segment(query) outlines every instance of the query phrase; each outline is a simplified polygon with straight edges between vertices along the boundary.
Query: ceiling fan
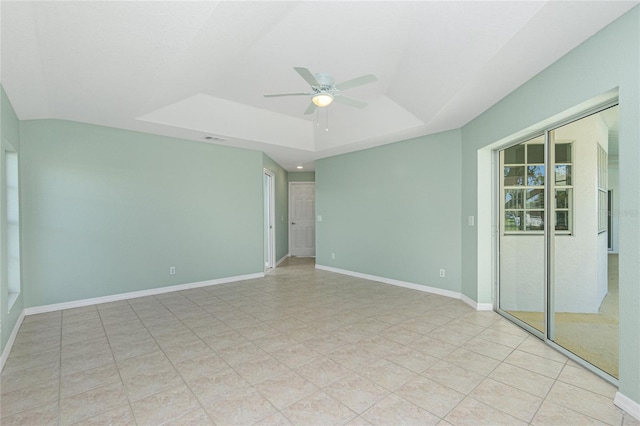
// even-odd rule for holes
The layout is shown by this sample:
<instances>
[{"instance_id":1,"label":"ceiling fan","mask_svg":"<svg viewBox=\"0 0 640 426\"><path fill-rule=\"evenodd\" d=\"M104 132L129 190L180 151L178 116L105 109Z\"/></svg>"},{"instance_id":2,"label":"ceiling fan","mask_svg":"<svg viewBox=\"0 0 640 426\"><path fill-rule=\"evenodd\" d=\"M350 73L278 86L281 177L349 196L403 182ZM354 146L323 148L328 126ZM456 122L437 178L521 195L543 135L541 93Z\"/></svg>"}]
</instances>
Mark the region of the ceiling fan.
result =
<instances>
[{"instance_id":1,"label":"ceiling fan","mask_svg":"<svg viewBox=\"0 0 640 426\"><path fill-rule=\"evenodd\" d=\"M351 106L359 108L364 108L368 103L346 96L342 95L342 91L359 86L377 81L377 77L373 74L368 74L336 84L334 84L334 79L330 74L322 73L312 74L306 67L294 67L294 69L311 87L311 92L305 92L268 94L263 95L267 97L296 96L311 96L311 102L304 114L311 114L315 111L317 107L325 107L335 101Z\"/></svg>"}]
</instances>

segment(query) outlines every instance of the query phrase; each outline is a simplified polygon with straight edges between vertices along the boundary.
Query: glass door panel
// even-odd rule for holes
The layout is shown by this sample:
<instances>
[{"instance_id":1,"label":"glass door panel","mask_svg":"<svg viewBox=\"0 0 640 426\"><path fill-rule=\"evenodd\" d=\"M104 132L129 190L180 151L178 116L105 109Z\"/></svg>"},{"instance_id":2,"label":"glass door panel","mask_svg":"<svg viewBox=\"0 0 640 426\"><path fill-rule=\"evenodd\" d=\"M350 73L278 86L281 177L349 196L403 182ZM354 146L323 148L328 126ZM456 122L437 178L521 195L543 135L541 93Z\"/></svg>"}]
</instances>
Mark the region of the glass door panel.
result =
<instances>
[{"instance_id":1,"label":"glass door panel","mask_svg":"<svg viewBox=\"0 0 640 426\"><path fill-rule=\"evenodd\" d=\"M500 151L500 229L499 252L499 310L513 317L541 333L545 333L545 241L544 237L545 193L544 137L540 136Z\"/></svg>"},{"instance_id":2,"label":"glass door panel","mask_svg":"<svg viewBox=\"0 0 640 426\"><path fill-rule=\"evenodd\" d=\"M608 176L609 163L614 164L612 171L617 173L617 161L608 154L617 155L617 133L610 130L616 126L618 106L611 108L570 123L549 132L549 140L552 145L555 178L552 184L555 196L548 217L555 218L555 227L550 232L550 251L553 255L551 262L549 309L549 339L612 376L618 378L618 320L617 255L608 251L609 230L607 193L610 188Z\"/></svg>"}]
</instances>

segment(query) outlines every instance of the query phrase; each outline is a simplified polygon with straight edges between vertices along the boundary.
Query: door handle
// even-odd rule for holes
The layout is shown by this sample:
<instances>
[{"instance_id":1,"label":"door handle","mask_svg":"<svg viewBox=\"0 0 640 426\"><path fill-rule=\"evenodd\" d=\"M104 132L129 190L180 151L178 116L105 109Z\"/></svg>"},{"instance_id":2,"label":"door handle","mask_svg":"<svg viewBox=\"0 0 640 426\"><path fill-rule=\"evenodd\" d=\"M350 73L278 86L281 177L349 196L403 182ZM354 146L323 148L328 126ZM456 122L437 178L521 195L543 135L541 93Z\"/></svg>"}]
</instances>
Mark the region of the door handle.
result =
<instances>
[{"instance_id":1,"label":"door handle","mask_svg":"<svg viewBox=\"0 0 640 426\"><path fill-rule=\"evenodd\" d=\"M297 224L295 222L291 222L292 226L293 225Z\"/></svg>"}]
</instances>

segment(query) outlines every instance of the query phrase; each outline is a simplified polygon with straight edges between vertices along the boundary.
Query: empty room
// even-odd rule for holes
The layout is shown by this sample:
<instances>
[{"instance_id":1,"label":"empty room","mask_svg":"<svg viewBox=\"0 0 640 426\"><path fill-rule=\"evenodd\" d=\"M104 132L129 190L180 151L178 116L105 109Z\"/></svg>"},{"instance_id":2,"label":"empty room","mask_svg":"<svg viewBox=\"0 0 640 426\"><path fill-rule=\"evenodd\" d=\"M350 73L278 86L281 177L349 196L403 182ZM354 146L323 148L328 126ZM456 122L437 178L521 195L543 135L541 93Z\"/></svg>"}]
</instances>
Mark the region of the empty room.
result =
<instances>
[{"instance_id":1,"label":"empty room","mask_svg":"<svg viewBox=\"0 0 640 426\"><path fill-rule=\"evenodd\" d=\"M517 425L640 424L640 16L640 1L77 1L1 1L0 10L0 424L4 425Z\"/></svg>"}]
</instances>

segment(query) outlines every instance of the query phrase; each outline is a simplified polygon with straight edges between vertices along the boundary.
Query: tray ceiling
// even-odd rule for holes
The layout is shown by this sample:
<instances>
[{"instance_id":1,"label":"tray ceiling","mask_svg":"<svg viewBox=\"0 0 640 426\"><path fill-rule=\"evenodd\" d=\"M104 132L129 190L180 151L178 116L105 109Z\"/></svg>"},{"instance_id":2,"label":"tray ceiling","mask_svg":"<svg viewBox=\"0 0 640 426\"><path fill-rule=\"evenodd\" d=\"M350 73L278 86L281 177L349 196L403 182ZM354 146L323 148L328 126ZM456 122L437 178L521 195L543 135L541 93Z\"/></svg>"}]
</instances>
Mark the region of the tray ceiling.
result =
<instances>
[{"instance_id":1,"label":"tray ceiling","mask_svg":"<svg viewBox=\"0 0 640 426\"><path fill-rule=\"evenodd\" d=\"M214 143L263 151L291 172L300 164L311 171L315 159L461 127L639 2L594 1L466 2L450 1L394 2L296 2L155 2L151 1L129 2L6 2L1 1L1 80L20 120L58 118L207 142L204 136L215 136ZM349 90L348 95L370 103L364 110L335 103L313 115L303 115L310 101L306 97L264 98L264 93L308 91L308 84L293 70L294 65L306 67L313 71L333 74L337 82L374 72L380 81Z\"/></svg>"}]
</instances>

